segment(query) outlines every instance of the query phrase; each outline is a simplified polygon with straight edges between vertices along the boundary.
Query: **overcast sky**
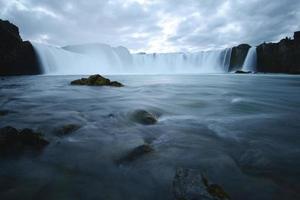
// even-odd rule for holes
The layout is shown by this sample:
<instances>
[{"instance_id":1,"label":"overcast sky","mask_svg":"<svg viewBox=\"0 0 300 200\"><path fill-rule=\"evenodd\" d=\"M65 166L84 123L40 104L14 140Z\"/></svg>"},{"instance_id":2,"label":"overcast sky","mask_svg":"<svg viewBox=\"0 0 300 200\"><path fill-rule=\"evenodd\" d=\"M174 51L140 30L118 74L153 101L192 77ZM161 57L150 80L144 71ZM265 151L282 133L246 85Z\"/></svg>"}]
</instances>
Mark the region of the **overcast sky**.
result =
<instances>
[{"instance_id":1,"label":"overcast sky","mask_svg":"<svg viewBox=\"0 0 300 200\"><path fill-rule=\"evenodd\" d=\"M292 36L293 32L300 29L300 0L0 0L0 18L9 20L18 26L23 39L59 46L74 44L99 42L109 44L113 46L124 46L132 51L161 52L190 51L220 49L242 43L248 43L254 46L265 41L275 41L286 36Z\"/></svg>"}]
</instances>

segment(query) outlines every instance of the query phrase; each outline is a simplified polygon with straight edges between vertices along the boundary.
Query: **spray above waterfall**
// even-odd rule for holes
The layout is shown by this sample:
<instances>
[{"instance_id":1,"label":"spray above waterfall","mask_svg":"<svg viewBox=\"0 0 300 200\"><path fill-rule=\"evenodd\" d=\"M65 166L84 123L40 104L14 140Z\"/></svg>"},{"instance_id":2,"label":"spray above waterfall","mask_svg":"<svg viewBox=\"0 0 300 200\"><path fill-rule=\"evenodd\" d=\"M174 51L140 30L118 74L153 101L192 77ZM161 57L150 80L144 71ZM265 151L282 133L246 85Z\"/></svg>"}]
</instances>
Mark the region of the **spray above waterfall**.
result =
<instances>
[{"instance_id":1,"label":"spray above waterfall","mask_svg":"<svg viewBox=\"0 0 300 200\"><path fill-rule=\"evenodd\" d=\"M128 49L124 47L114 47L104 44L92 44L69 46L61 48L38 44L34 44L34 47L38 55L45 74L90 74L94 73L107 74L165 74L188 73L223 73L229 71L231 52L231 48L221 50L193 53L156 53L150 54L140 53L134 54L130 53Z\"/></svg>"}]
</instances>

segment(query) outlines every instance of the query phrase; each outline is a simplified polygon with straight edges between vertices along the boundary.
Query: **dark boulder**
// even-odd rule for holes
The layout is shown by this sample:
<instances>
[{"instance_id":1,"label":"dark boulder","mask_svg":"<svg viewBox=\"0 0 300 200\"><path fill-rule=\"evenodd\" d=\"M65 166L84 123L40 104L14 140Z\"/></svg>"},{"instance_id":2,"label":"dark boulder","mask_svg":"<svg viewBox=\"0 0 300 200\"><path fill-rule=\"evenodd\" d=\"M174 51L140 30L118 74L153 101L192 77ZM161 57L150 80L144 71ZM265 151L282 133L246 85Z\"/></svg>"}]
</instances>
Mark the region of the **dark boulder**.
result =
<instances>
[{"instance_id":1,"label":"dark boulder","mask_svg":"<svg viewBox=\"0 0 300 200\"><path fill-rule=\"evenodd\" d=\"M231 56L230 61L229 71L233 71L240 70L242 67L248 52L251 46L247 44L242 44L232 48Z\"/></svg>"},{"instance_id":2,"label":"dark boulder","mask_svg":"<svg viewBox=\"0 0 300 200\"><path fill-rule=\"evenodd\" d=\"M249 71L246 71L238 70L233 73L238 74L249 74L253 72Z\"/></svg>"},{"instance_id":3,"label":"dark boulder","mask_svg":"<svg viewBox=\"0 0 300 200\"><path fill-rule=\"evenodd\" d=\"M10 113L10 111L8 110L0 110L0 116L4 116Z\"/></svg>"},{"instance_id":4,"label":"dark boulder","mask_svg":"<svg viewBox=\"0 0 300 200\"><path fill-rule=\"evenodd\" d=\"M137 110L133 112L132 117L133 121L134 121L141 124L146 125L152 125L156 123L157 123L157 118L151 113L147 111L143 110Z\"/></svg>"},{"instance_id":5,"label":"dark boulder","mask_svg":"<svg viewBox=\"0 0 300 200\"><path fill-rule=\"evenodd\" d=\"M210 184L207 178L202 174L195 170L180 168L176 170L176 173L173 181L173 185L172 189L174 197L175 200L196 200L194 199L201 200L226 200L230 199L229 195L226 193L222 187L216 184Z\"/></svg>"},{"instance_id":6,"label":"dark boulder","mask_svg":"<svg viewBox=\"0 0 300 200\"><path fill-rule=\"evenodd\" d=\"M74 132L78 130L79 128L80 130L80 125L74 124L67 124L63 126L56 131L56 135L58 136L62 136L69 135L69 134Z\"/></svg>"},{"instance_id":7,"label":"dark boulder","mask_svg":"<svg viewBox=\"0 0 300 200\"><path fill-rule=\"evenodd\" d=\"M260 72L283 73L300 74L300 33L295 31L294 35L294 39L286 38L277 43L263 43L257 47L257 71Z\"/></svg>"},{"instance_id":8,"label":"dark boulder","mask_svg":"<svg viewBox=\"0 0 300 200\"><path fill-rule=\"evenodd\" d=\"M135 148L126 155L117 161L117 164L122 164L132 162L145 155L150 153L154 151L153 147L148 144L144 144Z\"/></svg>"},{"instance_id":9,"label":"dark boulder","mask_svg":"<svg viewBox=\"0 0 300 200\"><path fill-rule=\"evenodd\" d=\"M83 78L75 80L71 82L71 85L80 85L97 86L106 86L121 87L124 85L116 81L110 81L110 79L108 79L98 74L95 75L92 75L87 78Z\"/></svg>"},{"instance_id":10,"label":"dark boulder","mask_svg":"<svg viewBox=\"0 0 300 200\"><path fill-rule=\"evenodd\" d=\"M7 127L1 128L0 131L0 154L4 154L6 155L8 154L21 153L25 150L28 149L37 151L42 150L45 146L49 144L49 142L45 139L43 137L40 133L34 132L33 130L29 129L24 129L20 131L12 127L8 126Z\"/></svg>"},{"instance_id":11,"label":"dark boulder","mask_svg":"<svg viewBox=\"0 0 300 200\"><path fill-rule=\"evenodd\" d=\"M32 45L29 41L23 41L19 34L19 30L18 27L8 21L4 21L0 19L0 75L28 75L39 74L42 72L40 68L37 56Z\"/></svg>"}]
</instances>

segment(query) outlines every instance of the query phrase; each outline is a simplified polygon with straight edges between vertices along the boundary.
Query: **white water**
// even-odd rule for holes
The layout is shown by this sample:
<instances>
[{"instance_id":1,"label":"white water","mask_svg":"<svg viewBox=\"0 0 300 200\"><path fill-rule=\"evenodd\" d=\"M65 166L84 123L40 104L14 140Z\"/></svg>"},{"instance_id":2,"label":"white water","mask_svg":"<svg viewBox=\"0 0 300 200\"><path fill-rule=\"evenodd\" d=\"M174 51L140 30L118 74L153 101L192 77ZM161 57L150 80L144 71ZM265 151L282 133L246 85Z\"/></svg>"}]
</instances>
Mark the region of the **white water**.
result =
<instances>
[{"instance_id":1,"label":"white water","mask_svg":"<svg viewBox=\"0 0 300 200\"><path fill-rule=\"evenodd\" d=\"M256 47L251 47L248 52L242 68L243 71L248 71L255 72L256 70L257 60L257 56Z\"/></svg>"},{"instance_id":2,"label":"white water","mask_svg":"<svg viewBox=\"0 0 300 200\"><path fill-rule=\"evenodd\" d=\"M230 62L231 50L230 48L223 50L193 53L162 53L146 54L142 53L136 54L132 54L124 47L113 47L103 44L93 44L70 46L59 48L38 44L34 44L34 47L38 55L45 74L91 74L95 73L106 74L165 74L188 73L221 73L228 72Z\"/></svg>"}]
</instances>

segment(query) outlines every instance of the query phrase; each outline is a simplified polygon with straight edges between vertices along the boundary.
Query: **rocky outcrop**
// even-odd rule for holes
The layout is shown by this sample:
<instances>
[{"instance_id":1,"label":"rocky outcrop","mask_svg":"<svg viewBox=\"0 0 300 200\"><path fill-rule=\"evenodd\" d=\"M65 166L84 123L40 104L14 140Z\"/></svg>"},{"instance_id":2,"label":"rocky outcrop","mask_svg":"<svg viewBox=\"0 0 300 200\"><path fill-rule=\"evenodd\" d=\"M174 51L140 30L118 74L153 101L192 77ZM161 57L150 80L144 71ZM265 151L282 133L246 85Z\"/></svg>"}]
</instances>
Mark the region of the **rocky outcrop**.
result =
<instances>
[{"instance_id":1,"label":"rocky outcrop","mask_svg":"<svg viewBox=\"0 0 300 200\"><path fill-rule=\"evenodd\" d=\"M232 48L231 57L230 62L229 71L233 71L240 70L243 64L249 50L251 46L247 44L242 44Z\"/></svg>"},{"instance_id":2,"label":"rocky outcrop","mask_svg":"<svg viewBox=\"0 0 300 200\"><path fill-rule=\"evenodd\" d=\"M246 71L238 70L233 73L238 74L249 74L253 72L249 71Z\"/></svg>"},{"instance_id":3,"label":"rocky outcrop","mask_svg":"<svg viewBox=\"0 0 300 200\"><path fill-rule=\"evenodd\" d=\"M300 32L294 32L294 39L286 38L277 43L263 43L257 47L257 72L285 73L300 74Z\"/></svg>"},{"instance_id":4,"label":"rocky outcrop","mask_svg":"<svg viewBox=\"0 0 300 200\"><path fill-rule=\"evenodd\" d=\"M141 157L154 151L153 147L151 145L147 144L143 144L135 148L129 152L123 157L116 161L116 163L120 165L121 164L129 163L134 161Z\"/></svg>"},{"instance_id":5,"label":"rocky outcrop","mask_svg":"<svg viewBox=\"0 0 300 200\"><path fill-rule=\"evenodd\" d=\"M56 131L56 135L59 136L65 136L70 134L76 131L81 128L81 126L77 124L67 124L63 126Z\"/></svg>"},{"instance_id":6,"label":"rocky outcrop","mask_svg":"<svg viewBox=\"0 0 300 200\"><path fill-rule=\"evenodd\" d=\"M49 144L49 142L45 139L43 137L40 133L34 132L33 130L29 129L24 129L20 131L12 127L8 126L0 129L0 155L13 155L17 153L22 153L27 150L30 150L39 151Z\"/></svg>"},{"instance_id":7,"label":"rocky outcrop","mask_svg":"<svg viewBox=\"0 0 300 200\"><path fill-rule=\"evenodd\" d=\"M196 170L191 169L179 168L176 171L176 173L173 181L173 185L172 189L174 197L174 200L228 200L231 198L230 197L224 190L220 185L214 184L209 183L208 179L201 173Z\"/></svg>"},{"instance_id":8,"label":"rocky outcrop","mask_svg":"<svg viewBox=\"0 0 300 200\"><path fill-rule=\"evenodd\" d=\"M123 87L123 84L120 83L116 81L110 81L110 79L105 78L102 76L98 74L90 76L87 78L83 78L75 80L71 82L71 85L80 85L97 86L108 86L119 87Z\"/></svg>"},{"instance_id":9,"label":"rocky outcrop","mask_svg":"<svg viewBox=\"0 0 300 200\"><path fill-rule=\"evenodd\" d=\"M151 113L147 111L143 110L137 110L133 112L132 116L132 120L140 124L147 125L152 125L157 123L157 118Z\"/></svg>"},{"instance_id":10,"label":"rocky outcrop","mask_svg":"<svg viewBox=\"0 0 300 200\"><path fill-rule=\"evenodd\" d=\"M40 74L41 72L36 54L31 43L28 41L23 41L19 34L19 30L18 27L8 21L4 21L0 19L0 75L27 75Z\"/></svg>"}]
</instances>

